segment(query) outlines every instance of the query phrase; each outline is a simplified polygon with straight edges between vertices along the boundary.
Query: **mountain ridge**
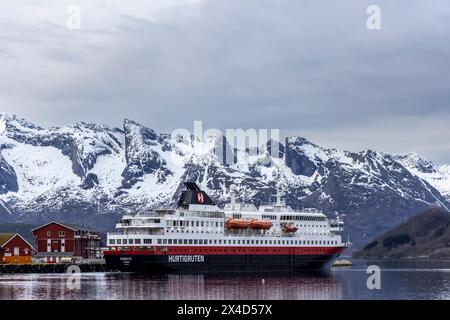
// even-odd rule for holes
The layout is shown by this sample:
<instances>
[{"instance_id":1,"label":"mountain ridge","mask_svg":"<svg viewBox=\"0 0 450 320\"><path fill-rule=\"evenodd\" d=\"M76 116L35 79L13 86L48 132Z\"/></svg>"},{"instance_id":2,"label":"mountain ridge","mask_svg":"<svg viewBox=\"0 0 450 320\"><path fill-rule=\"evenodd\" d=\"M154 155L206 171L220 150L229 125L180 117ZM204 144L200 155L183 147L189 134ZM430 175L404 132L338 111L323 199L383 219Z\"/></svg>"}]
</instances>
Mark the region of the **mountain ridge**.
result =
<instances>
[{"instance_id":1,"label":"mountain ridge","mask_svg":"<svg viewBox=\"0 0 450 320\"><path fill-rule=\"evenodd\" d=\"M43 128L16 116L2 113L0 117L0 217L11 221L37 222L58 218L73 222L83 221L107 231L122 214L150 210L156 207L168 207L174 205L185 180L195 181L205 189L217 203L222 204L229 200L229 185L238 184L239 199L259 204L272 201L278 186L283 188L287 203L295 208L316 207L323 210L327 215L344 214L351 239L358 248L375 235L419 211L431 206L450 207L450 194L446 194L446 179L450 179L450 173L439 178L440 171L426 166L427 162L418 156L394 155L372 150L353 152L321 147L302 137L289 137L279 144L279 157L271 157L269 145L260 154L246 153L231 164L224 164L214 154L221 137L209 137L203 140L192 137L188 139L158 133L130 119L124 119L122 129L84 122L64 127Z\"/></svg>"}]
</instances>

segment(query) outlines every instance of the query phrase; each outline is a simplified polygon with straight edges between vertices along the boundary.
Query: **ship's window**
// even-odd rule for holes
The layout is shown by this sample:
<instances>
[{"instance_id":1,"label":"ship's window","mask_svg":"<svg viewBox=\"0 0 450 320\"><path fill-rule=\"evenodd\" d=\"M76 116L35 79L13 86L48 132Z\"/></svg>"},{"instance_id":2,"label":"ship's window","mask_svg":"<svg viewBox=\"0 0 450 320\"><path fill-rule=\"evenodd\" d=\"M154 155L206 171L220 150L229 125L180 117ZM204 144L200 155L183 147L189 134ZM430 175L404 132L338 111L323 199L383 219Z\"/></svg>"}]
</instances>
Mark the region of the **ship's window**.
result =
<instances>
[{"instance_id":1,"label":"ship's window","mask_svg":"<svg viewBox=\"0 0 450 320\"><path fill-rule=\"evenodd\" d=\"M144 239L144 244L151 244L151 239Z\"/></svg>"},{"instance_id":2,"label":"ship's window","mask_svg":"<svg viewBox=\"0 0 450 320\"><path fill-rule=\"evenodd\" d=\"M115 244L115 239L110 239L110 244Z\"/></svg>"},{"instance_id":3,"label":"ship's window","mask_svg":"<svg viewBox=\"0 0 450 320\"><path fill-rule=\"evenodd\" d=\"M127 239L123 239L123 244L127 244Z\"/></svg>"},{"instance_id":4,"label":"ship's window","mask_svg":"<svg viewBox=\"0 0 450 320\"><path fill-rule=\"evenodd\" d=\"M135 239L135 244L141 244L141 239Z\"/></svg>"},{"instance_id":5,"label":"ship's window","mask_svg":"<svg viewBox=\"0 0 450 320\"><path fill-rule=\"evenodd\" d=\"M129 244L133 244L133 239L129 239Z\"/></svg>"},{"instance_id":6,"label":"ship's window","mask_svg":"<svg viewBox=\"0 0 450 320\"><path fill-rule=\"evenodd\" d=\"M167 244L167 239L163 239L163 244Z\"/></svg>"},{"instance_id":7,"label":"ship's window","mask_svg":"<svg viewBox=\"0 0 450 320\"><path fill-rule=\"evenodd\" d=\"M158 239L157 242L159 244L161 244L162 240L160 239Z\"/></svg>"}]
</instances>

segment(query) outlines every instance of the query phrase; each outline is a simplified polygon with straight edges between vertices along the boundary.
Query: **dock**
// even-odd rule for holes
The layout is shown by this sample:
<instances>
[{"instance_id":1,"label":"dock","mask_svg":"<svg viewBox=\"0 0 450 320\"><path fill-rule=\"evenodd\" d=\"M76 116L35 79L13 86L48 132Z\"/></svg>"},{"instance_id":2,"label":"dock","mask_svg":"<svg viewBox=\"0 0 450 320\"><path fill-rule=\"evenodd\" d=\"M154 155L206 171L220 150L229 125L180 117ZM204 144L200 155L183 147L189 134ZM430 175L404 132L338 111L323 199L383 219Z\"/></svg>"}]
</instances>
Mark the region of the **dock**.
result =
<instances>
[{"instance_id":1,"label":"dock","mask_svg":"<svg viewBox=\"0 0 450 320\"><path fill-rule=\"evenodd\" d=\"M348 267L353 265L354 264L350 261L346 259L339 259L341 260L336 260L332 265L332 267Z\"/></svg>"},{"instance_id":2,"label":"dock","mask_svg":"<svg viewBox=\"0 0 450 320\"><path fill-rule=\"evenodd\" d=\"M5 273L15 273L19 274L36 273L67 273L70 266L74 266L79 267L81 272L106 272L106 267L104 263L88 264L54 264L36 263L33 264L0 264L0 274Z\"/></svg>"}]
</instances>

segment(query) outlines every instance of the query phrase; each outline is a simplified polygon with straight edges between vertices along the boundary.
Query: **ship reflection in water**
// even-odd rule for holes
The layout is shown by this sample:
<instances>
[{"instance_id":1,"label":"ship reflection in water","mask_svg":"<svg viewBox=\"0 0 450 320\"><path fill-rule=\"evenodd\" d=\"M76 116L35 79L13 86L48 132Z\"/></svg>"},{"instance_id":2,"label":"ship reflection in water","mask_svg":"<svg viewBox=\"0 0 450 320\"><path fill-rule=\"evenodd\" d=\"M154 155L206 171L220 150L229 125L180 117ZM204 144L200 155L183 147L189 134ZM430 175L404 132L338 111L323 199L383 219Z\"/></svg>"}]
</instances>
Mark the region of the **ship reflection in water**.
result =
<instances>
[{"instance_id":1,"label":"ship reflection in water","mask_svg":"<svg viewBox=\"0 0 450 320\"><path fill-rule=\"evenodd\" d=\"M224 275L190 274L143 275L113 273L87 273L81 275L79 288L70 276L64 274L0 275L0 299L67 299L114 299L121 300L148 299L152 300L167 299L173 300L184 299L217 299L221 300L228 299L342 299L342 287L339 277L319 273L311 274L291 274L280 276L261 274L237 275L230 274Z\"/></svg>"},{"instance_id":2,"label":"ship reflection in water","mask_svg":"<svg viewBox=\"0 0 450 320\"><path fill-rule=\"evenodd\" d=\"M411 262L399 264L392 262L380 264L382 273L380 290L368 290L366 266L372 263L365 262L356 264L353 268L335 269L322 273L285 273L277 275L259 274L228 274L224 275L192 274L141 275L113 273L85 273L76 278L66 274L0 274L0 299L63 299L67 300L92 299L149 299L153 300L166 299L176 300L180 299L221 300L234 299L238 300L253 299L369 299L450 299L450 262L444 262L431 265L423 262Z\"/></svg>"}]
</instances>

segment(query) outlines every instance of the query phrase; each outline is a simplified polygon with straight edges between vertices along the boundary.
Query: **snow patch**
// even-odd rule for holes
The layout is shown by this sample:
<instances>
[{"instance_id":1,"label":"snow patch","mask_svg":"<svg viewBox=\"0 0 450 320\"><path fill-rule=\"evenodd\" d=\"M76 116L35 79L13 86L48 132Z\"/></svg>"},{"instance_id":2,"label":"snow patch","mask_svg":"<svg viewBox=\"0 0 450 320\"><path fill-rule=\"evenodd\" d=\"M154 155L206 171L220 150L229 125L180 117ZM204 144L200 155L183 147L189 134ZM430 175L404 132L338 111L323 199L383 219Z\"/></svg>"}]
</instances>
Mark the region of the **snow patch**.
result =
<instances>
[{"instance_id":1,"label":"snow patch","mask_svg":"<svg viewBox=\"0 0 450 320\"><path fill-rule=\"evenodd\" d=\"M66 186L77 185L81 183L81 179L72 172L72 170L68 170L72 165L70 159L62 154L61 151L53 147L39 147L23 144L19 144L10 149L6 149L2 151L2 155L7 162L14 165L18 181L19 189L17 196L25 198L32 198L51 190L59 187Z\"/></svg>"}]
</instances>

